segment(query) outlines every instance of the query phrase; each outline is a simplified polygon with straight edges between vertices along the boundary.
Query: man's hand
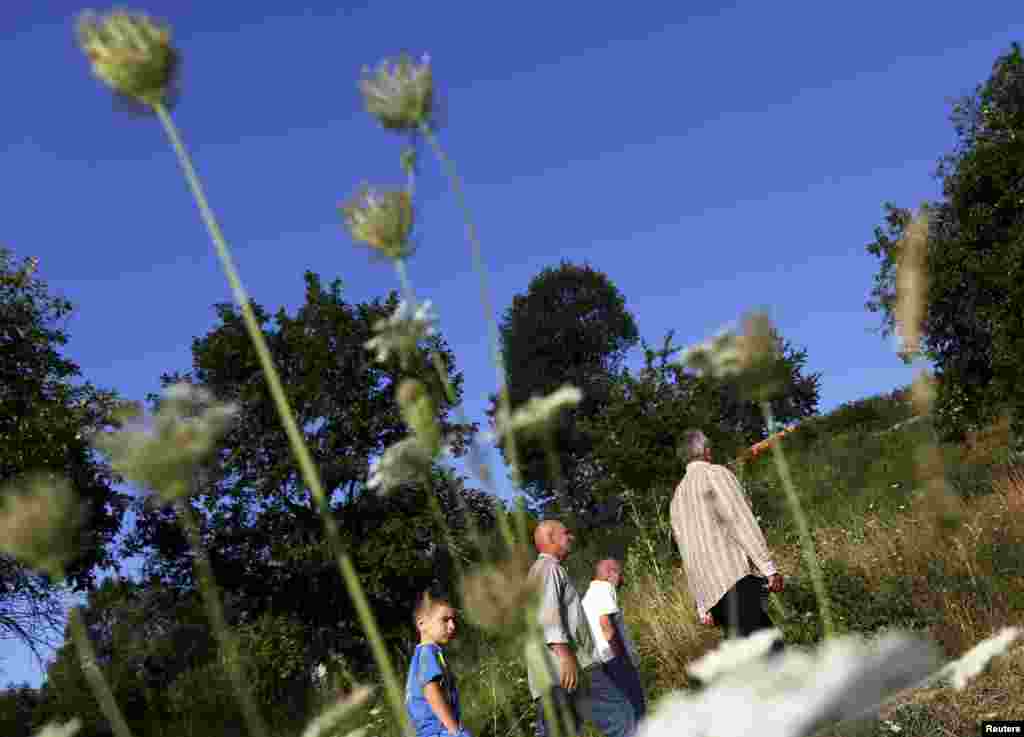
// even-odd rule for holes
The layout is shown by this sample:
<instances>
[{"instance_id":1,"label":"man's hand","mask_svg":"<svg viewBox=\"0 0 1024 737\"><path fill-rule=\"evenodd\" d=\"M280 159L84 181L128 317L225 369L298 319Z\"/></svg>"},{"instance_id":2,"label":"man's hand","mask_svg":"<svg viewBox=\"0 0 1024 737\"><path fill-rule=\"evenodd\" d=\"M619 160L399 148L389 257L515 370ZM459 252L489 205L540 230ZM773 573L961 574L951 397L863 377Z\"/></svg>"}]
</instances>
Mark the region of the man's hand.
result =
<instances>
[{"instance_id":1,"label":"man's hand","mask_svg":"<svg viewBox=\"0 0 1024 737\"><path fill-rule=\"evenodd\" d=\"M710 612L708 612L701 616L700 620L703 625L714 626L715 623L713 617Z\"/></svg>"},{"instance_id":2,"label":"man's hand","mask_svg":"<svg viewBox=\"0 0 1024 737\"><path fill-rule=\"evenodd\" d=\"M778 593L784 590L784 583L782 575L778 573L775 573L769 578L768 585L768 591L772 593Z\"/></svg>"},{"instance_id":3,"label":"man's hand","mask_svg":"<svg viewBox=\"0 0 1024 737\"><path fill-rule=\"evenodd\" d=\"M550 646L555 652L559 660L560 680L561 687L570 692L575 690L578 684L578 671L577 662L574 654L568 645L562 644L552 644Z\"/></svg>"}]
</instances>

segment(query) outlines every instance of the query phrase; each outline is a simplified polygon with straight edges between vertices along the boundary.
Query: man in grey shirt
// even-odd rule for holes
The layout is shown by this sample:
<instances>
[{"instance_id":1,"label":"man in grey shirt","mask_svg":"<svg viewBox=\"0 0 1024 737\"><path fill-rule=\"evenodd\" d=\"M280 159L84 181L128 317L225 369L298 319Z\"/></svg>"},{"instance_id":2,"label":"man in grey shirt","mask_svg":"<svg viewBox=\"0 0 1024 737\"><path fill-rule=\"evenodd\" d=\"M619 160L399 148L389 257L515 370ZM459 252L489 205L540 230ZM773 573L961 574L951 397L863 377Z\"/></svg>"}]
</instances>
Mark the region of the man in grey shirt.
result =
<instances>
[{"instance_id":1,"label":"man in grey shirt","mask_svg":"<svg viewBox=\"0 0 1024 737\"><path fill-rule=\"evenodd\" d=\"M527 658L529 688L537 708L536 737L575 737L581 733L584 719L588 719L609 737L633 737L637 723L631 703L599 666L589 626L577 591L561 563L570 553L574 539L572 534L561 522L546 519L538 525L533 536L538 556L528 575L540 588L539 623L541 627L544 646L539 658ZM552 709L561 728L553 733L546 709Z\"/></svg>"}]
</instances>

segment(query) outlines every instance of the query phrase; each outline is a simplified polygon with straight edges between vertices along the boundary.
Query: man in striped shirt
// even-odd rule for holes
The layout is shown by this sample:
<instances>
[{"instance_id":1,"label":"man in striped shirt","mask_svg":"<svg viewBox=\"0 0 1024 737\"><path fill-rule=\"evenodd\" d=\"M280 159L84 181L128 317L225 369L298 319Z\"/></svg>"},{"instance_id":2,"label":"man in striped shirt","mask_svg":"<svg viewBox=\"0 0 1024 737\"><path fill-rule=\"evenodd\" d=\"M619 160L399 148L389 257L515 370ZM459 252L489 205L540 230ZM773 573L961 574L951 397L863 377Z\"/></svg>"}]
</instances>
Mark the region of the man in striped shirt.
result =
<instances>
[{"instance_id":1,"label":"man in striped shirt","mask_svg":"<svg viewBox=\"0 0 1024 737\"><path fill-rule=\"evenodd\" d=\"M686 431L679 449L681 457L688 462L685 475L677 487L670 509L671 523L700 620L707 625L719 624L725 633L745 637L758 630L775 626L762 607L763 579L768 578L768 591L777 592L783 590L783 578L774 565L764 537L738 479L728 468L711 463L711 444L700 430ZM773 649L781 649L782 643L778 640Z\"/></svg>"}]
</instances>

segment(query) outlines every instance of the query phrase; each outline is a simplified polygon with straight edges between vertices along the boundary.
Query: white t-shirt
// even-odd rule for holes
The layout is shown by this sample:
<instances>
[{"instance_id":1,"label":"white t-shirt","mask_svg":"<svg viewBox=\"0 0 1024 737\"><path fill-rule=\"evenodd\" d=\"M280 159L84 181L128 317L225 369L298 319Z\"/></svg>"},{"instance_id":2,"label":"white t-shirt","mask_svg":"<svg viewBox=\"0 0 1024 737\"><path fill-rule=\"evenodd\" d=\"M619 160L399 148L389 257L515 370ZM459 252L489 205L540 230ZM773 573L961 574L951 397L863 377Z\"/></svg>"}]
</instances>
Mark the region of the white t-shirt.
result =
<instances>
[{"instance_id":1,"label":"white t-shirt","mask_svg":"<svg viewBox=\"0 0 1024 737\"><path fill-rule=\"evenodd\" d=\"M603 663L611 661L614 656L610 645L603 633L600 624L600 617L607 614L619 634L634 665L638 665L639 661L635 646L629 634L617 602L617 592L610 582L595 580L590 583L587 591L582 599L582 603L595 644L594 651L595 658Z\"/></svg>"}]
</instances>

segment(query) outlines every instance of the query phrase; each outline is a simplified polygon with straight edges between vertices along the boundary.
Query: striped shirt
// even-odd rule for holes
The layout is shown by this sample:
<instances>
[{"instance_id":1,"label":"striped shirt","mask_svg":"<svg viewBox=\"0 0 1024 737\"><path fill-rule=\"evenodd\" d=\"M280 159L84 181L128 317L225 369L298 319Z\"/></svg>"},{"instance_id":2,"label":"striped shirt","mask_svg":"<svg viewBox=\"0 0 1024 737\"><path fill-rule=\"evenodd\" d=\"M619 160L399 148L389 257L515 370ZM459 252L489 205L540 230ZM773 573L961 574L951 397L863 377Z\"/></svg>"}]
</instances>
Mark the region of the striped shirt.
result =
<instances>
[{"instance_id":1,"label":"striped shirt","mask_svg":"<svg viewBox=\"0 0 1024 737\"><path fill-rule=\"evenodd\" d=\"M684 565L690 590L695 600L699 616L703 617L738 580L752 573L769 577L777 572L762 532L751 510L749 502L738 480L728 468L699 460L690 462L671 502L670 517L673 531Z\"/></svg>"}]
</instances>

